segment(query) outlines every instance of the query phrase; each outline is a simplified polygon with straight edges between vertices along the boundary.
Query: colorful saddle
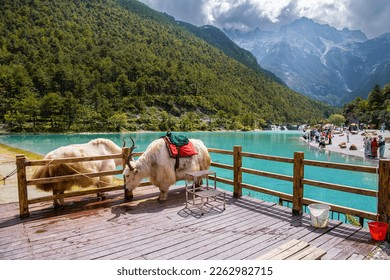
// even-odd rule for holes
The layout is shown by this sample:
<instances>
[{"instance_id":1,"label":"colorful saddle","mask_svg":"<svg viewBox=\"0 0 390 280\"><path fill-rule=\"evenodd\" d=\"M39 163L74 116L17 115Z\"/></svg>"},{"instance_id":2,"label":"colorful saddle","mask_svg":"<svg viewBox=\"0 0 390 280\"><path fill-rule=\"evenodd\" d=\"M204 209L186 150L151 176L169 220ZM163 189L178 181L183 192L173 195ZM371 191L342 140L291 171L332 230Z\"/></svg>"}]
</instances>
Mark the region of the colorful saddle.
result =
<instances>
[{"instance_id":1,"label":"colorful saddle","mask_svg":"<svg viewBox=\"0 0 390 280\"><path fill-rule=\"evenodd\" d=\"M192 142L190 142L186 136L182 135L175 135L168 131L166 136L162 136L161 138L163 138L166 144L168 151L169 154L171 158L176 158L175 170L179 167L179 158L184 157L190 157L198 154Z\"/></svg>"}]
</instances>

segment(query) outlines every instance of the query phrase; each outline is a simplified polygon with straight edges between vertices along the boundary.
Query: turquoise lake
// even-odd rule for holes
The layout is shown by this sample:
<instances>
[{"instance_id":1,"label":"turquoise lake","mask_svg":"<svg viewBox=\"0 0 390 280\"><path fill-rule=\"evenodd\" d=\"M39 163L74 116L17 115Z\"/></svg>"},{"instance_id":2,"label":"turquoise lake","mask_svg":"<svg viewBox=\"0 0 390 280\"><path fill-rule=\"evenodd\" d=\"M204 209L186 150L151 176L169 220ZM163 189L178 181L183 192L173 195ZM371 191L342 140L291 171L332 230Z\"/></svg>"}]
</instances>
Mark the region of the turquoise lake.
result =
<instances>
[{"instance_id":1,"label":"turquoise lake","mask_svg":"<svg viewBox=\"0 0 390 280\"><path fill-rule=\"evenodd\" d=\"M379 163L362 158L344 155L311 147L301 138L302 133L297 131L265 131L261 132L195 132L181 133L191 138L201 139L207 147L228 150L232 151L235 145L242 146L243 152L248 152L292 158L295 151L303 151L306 159L344 163L358 165L375 166ZM137 147L136 151L145 151L146 147L154 140L166 134L163 132L140 132L136 133L117 134L113 133L103 134L42 134L10 135L0 135L0 143L31 151L43 155L61 146L77 143L84 143L96 138L107 138L122 146L121 137L126 139L130 144L130 137L134 138ZM305 178L368 189L377 190L378 179L376 174L372 174L307 166L305 170ZM305 185L304 196L313 199L371 212L376 212L377 200L376 198L323 189ZM244 158L242 166L250 168L288 175L292 175L293 169L291 164L254 159ZM287 193L292 193L292 183L248 174L243 174L243 182ZM232 156L211 153L212 161L232 165ZM275 197L251 191L244 191L244 194L270 201L278 201ZM232 172L228 170L223 170L216 168L211 168L217 172L217 176L232 179ZM231 191L233 186L218 184L218 186Z\"/></svg>"}]
</instances>

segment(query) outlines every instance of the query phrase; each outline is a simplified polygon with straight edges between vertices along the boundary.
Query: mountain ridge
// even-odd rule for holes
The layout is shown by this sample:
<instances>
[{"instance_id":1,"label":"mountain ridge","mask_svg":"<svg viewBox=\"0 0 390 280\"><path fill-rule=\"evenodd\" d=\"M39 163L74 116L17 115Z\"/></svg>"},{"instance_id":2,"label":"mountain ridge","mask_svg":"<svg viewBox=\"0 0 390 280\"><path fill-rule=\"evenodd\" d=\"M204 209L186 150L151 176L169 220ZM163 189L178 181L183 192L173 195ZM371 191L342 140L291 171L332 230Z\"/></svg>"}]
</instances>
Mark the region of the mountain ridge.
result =
<instances>
[{"instance_id":1,"label":"mountain ridge","mask_svg":"<svg viewBox=\"0 0 390 280\"><path fill-rule=\"evenodd\" d=\"M291 88L296 91L315 99L339 106L359 96L365 98L377 82L382 86L390 81L388 61L390 61L390 45L388 35L384 34L376 38L370 39L360 30L350 30L346 28L339 30L326 24L319 24L310 19L303 17L283 26L277 31L264 31L257 29L247 33L243 33L232 30L223 30L227 35L240 46L252 52L256 57L262 67L274 73Z\"/></svg>"}]
</instances>

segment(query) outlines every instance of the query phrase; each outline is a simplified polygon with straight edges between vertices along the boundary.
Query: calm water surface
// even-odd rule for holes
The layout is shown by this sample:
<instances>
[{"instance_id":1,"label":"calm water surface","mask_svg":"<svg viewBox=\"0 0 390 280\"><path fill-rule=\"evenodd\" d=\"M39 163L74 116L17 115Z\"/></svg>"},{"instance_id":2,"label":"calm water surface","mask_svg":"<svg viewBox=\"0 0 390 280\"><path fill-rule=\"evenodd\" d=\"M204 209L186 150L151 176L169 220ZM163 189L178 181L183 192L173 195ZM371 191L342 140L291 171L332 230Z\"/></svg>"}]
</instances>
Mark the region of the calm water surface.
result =
<instances>
[{"instance_id":1,"label":"calm water surface","mask_svg":"<svg viewBox=\"0 0 390 280\"><path fill-rule=\"evenodd\" d=\"M199 138L210 148L233 150L234 145L241 145L243 151L255 153L279 156L292 158L295 151L304 151L306 159L313 159L321 161L328 161L358 165L376 166L378 162L367 160L360 158L327 151L321 151L311 147L305 142L300 139L301 133L296 131L266 131L264 132L196 132L182 133L191 138ZM107 138L122 146L121 137L128 139L132 136L138 147L136 151L145 151L146 147L155 139L165 134L164 132L154 133L145 133L107 134L58 134L16 135L0 135L0 143L28 150L43 155L61 146L77 143L84 143L96 138ZM305 170L305 177L310 179L376 190L378 182L376 174L370 174L313 167L307 166ZM368 197L307 186L305 186L305 197L367 211L376 212L377 199ZM293 169L291 164L254 159L243 159L243 167L262 170L287 175L293 175ZM292 182L271 179L248 174L243 174L243 180L247 183L288 193L292 193ZM212 161L233 165L232 156L211 153ZM244 190L244 194L270 201L276 201L275 197ZM214 168L218 176L232 179L231 171ZM228 190L232 190L231 186L219 184L219 186Z\"/></svg>"}]
</instances>

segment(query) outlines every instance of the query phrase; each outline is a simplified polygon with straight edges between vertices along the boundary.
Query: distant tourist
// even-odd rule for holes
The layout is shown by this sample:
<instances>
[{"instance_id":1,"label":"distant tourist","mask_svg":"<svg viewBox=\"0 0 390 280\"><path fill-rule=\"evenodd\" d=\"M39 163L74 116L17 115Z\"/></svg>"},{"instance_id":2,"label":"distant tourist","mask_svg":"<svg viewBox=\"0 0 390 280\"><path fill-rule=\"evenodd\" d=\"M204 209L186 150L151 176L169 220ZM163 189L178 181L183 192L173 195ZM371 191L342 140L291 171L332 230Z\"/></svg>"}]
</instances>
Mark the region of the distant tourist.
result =
<instances>
[{"instance_id":1,"label":"distant tourist","mask_svg":"<svg viewBox=\"0 0 390 280\"><path fill-rule=\"evenodd\" d=\"M378 150L378 143L376 139L376 137L374 137L371 143L371 154L372 158L376 159L378 156L377 152Z\"/></svg>"},{"instance_id":2,"label":"distant tourist","mask_svg":"<svg viewBox=\"0 0 390 280\"><path fill-rule=\"evenodd\" d=\"M315 139L316 143L319 143L320 139L320 133L317 129L315 132Z\"/></svg>"},{"instance_id":3,"label":"distant tourist","mask_svg":"<svg viewBox=\"0 0 390 280\"><path fill-rule=\"evenodd\" d=\"M350 135L349 131L346 131L347 144L348 142L349 144L349 139Z\"/></svg>"},{"instance_id":4,"label":"distant tourist","mask_svg":"<svg viewBox=\"0 0 390 280\"><path fill-rule=\"evenodd\" d=\"M371 138L369 136L365 136L364 139L364 154L366 158L372 157L371 156Z\"/></svg>"},{"instance_id":5,"label":"distant tourist","mask_svg":"<svg viewBox=\"0 0 390 280\"><path fill-rule=\"evenodd\" d=\"M385 140L383 136L381 135L379 135L379 142L378 140L379 152L380 158L384 158L385 146Z\"/></svg>"},{"instance_id":6,"label":"distant tourist","mask_svg":"<svg viewBox=\"0 0 390 280\"><path fill-rule=\"evenodd\" d=\"M326 144L325 143L325 137L321 137L320 141L319 142L319 146L317 146L321 149L325 148Z\"/></svg>"},{"instance_id":7,"label":"distant tourist","mask_svg":"<svg viewBox=\"0 0 390 280\"><path fill-rule=\"evenodd\" d=\"M330 130L328 130L327 135L328 140L328 144L331 145L332 143L332 135Z\"/></svg>"},{"instance_id":8,"label":"distant tourist","mask_svg":"<svg viewBox=\"0 0 390 280\"><path fill-rule=\"evenodd\" d=\"M310 142L314 140L315 134L315 130L310 130Z\"/></svg>"},{"instance_id":9,"label":"distant tourist","mask_svg":"<svg viewBox=\"0 0 390 280\"><path fill-rule=\"evenodd\" d=\"M385 123L382 123L381 127L380 132L385 132Z\"/></svg>"}]
</instances>

